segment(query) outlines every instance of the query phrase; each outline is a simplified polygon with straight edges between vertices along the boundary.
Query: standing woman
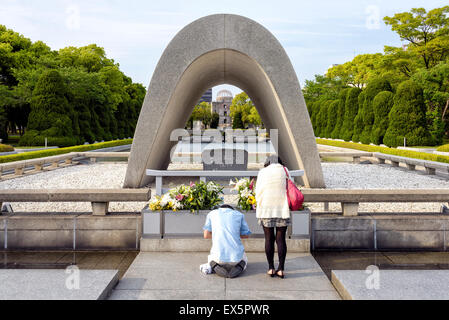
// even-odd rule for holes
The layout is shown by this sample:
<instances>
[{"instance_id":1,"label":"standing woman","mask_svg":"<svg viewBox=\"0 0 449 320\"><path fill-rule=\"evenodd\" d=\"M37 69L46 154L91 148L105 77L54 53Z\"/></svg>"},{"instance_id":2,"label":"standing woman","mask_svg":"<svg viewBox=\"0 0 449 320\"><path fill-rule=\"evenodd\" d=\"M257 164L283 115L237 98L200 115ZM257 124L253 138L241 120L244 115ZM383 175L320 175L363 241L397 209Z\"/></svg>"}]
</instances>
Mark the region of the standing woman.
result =
<instances>
[{"instance_id":1,"label":"standing woman","mask_svg":"<svg viewBox=\"0 0 449 320\"><path fill-rule=\"evenodd\" d=\"M264 230L265 240L265 249L269 267L268 275L272 277L277 276L284 279L284 268L287 251L286 236L287 229L291 222L291 218L286 189L288 184L286 183L287 175L286 170L281 159L277 156L269 156L266 161L263 169L259 172L256 187L257 217ZM277 269L274 268L274 249L275 241L278 249L279 265Z\"/></svg>"}]
</instances>

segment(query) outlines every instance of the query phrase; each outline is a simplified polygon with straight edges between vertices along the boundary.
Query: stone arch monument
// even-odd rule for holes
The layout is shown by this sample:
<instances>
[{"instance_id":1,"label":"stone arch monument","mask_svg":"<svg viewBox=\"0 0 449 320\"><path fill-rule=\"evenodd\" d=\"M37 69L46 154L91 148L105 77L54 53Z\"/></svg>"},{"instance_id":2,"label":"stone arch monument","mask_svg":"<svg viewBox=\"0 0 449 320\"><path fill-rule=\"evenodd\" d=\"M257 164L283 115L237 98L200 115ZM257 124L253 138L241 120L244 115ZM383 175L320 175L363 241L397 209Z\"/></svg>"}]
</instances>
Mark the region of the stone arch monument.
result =
<instances>
[{"instance_id":1,"label":"stone arch monument","mask_svg":"<svg viewBox=\"0 0 449 320\"><path fill-rule=\"evenodd\" d=\"M303 180L305 187L320 188L325 187L316 141L310 119L295 71L284 49L277 39L266 29L256 22L242 16L227 14L218 14L204 17L191 23L178 33L165 50L154 72L139 118L131 151L124 187L129 188L138 188L151 182L145 173L147 168L163 170L167 168L170 162L170 151L176 142L170 142L170 134L175 129L184 127L193 108L207 89L220 84L229 84L237 86L246 92L255 104L267 129L278 129L278 153L291 170L303 169L305 173Z\"/></svg>"}]
</instances>

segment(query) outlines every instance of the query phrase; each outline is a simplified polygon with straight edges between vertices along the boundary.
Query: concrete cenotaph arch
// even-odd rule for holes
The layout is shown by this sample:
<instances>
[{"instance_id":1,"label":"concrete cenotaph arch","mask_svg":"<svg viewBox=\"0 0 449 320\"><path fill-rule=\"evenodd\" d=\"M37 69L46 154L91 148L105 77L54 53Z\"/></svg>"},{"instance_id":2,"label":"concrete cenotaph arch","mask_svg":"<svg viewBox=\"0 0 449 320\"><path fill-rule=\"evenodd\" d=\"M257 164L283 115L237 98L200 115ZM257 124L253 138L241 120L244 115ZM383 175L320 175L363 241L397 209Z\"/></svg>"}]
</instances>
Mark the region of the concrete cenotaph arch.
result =
<instances>
[{"instance_id":1,"label":"concrete cenotaph arch","mask_svg":"<svg viewBox=\"0 0 449 320\"><path fill-rule=\"evenodd\" d=\"M154 72L139 118L131 151L124 187L129 188L138 188L150 183L150 178L146 176L146 169L166 170L170 162L170 151L177 142L170 142L170 135L174 129L184 128L193 108L207 89L220 84L228 84L236 86L245 91L254 103L267 129L278 129L278 153L289 169L306 171L302 181L306 187L319 188L325 187L320 160L314 133L298 79L290 60L281 44L268 30L254 21L241 16L228 14L219 14L201 18L188 25L178 33L165 50Z\"/></svg>"}]
</instances>

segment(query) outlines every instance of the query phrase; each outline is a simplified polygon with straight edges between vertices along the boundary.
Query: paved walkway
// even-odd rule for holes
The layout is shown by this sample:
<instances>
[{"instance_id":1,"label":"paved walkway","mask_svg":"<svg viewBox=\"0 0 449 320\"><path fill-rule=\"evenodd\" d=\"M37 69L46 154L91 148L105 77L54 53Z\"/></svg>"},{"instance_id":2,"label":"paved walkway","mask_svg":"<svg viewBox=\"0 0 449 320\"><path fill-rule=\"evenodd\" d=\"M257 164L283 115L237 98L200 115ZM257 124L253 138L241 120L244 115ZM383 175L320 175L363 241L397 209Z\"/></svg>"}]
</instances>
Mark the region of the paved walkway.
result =
<instances>
[{"instance_id":1,"label":"paved walkway","mask_svg":"<svg viewBox=\"0 0 449 320\"><path fill-rule=\"evenodd\" d=\"M110 299L117 300L142 300L165 299L169 300L238 299L279 299L283 300L330 299L340 299L338 294L313 257L307 253L288 254L286 264L286 279L271 278L266 275L267 267L264 253L248 253L249 264L247 270L237 279L227 279L221 278L216 275L204 275L199 270L199 265L206 262L207 253L161 253L141 252L134 261L111 295Z\"/></svg>"}]
</instances>

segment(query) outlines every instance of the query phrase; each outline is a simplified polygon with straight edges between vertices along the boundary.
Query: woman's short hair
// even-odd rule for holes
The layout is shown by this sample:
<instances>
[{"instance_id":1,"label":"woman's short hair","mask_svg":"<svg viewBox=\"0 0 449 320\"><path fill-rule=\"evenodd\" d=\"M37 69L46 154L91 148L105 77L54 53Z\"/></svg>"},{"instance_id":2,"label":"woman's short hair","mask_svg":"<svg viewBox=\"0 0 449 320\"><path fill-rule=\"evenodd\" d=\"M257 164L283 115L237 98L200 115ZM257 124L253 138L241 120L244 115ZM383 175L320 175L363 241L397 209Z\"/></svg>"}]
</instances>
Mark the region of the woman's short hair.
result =
<instances>
[{"instance_id":1,"label":"woman's short hair","mask_svg":"<svg viewBox=\"0 0 449 320\"><path fill-rule=\"evenodd\" d=\"M284 165L282 160L279 156L275 155L268 156L264 164L264 167L267 167L271 165L272 164L279 164Z\"/></svg>"}]
</instances>

